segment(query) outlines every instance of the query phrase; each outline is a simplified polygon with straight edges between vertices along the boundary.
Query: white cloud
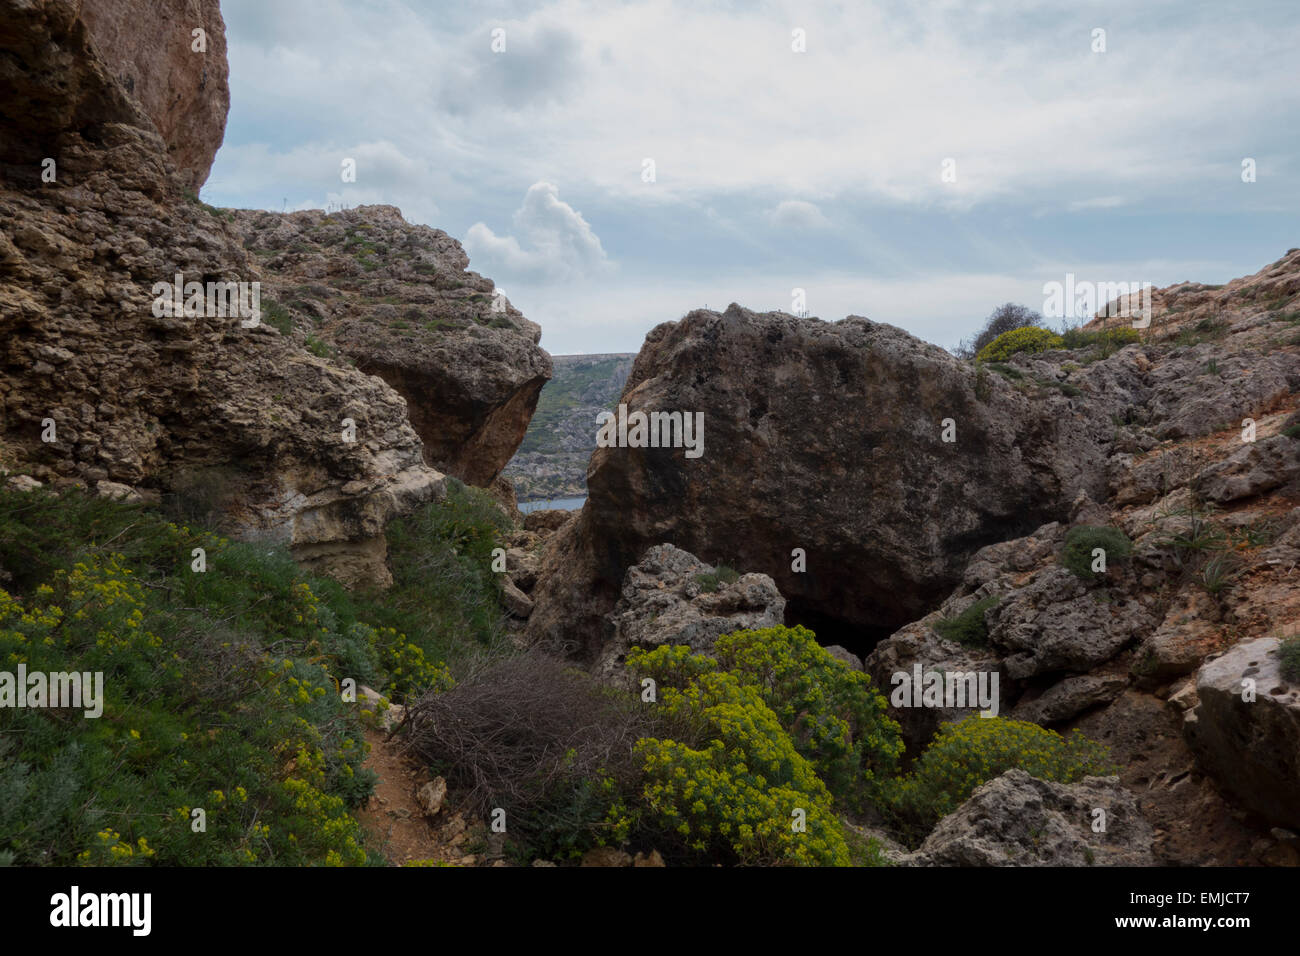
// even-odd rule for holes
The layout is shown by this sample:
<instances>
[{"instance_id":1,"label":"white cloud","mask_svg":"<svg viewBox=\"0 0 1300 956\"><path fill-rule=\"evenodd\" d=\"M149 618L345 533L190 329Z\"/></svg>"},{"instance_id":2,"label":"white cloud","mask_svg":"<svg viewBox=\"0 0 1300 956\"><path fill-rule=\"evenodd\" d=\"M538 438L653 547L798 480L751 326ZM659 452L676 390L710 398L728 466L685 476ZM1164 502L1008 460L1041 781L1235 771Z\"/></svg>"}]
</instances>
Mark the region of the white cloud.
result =
<instances>
[{"instance_id":1,"label":"white cloud","mask_svg":"<svg viewBox=\"0 0 1300 956\"><path fill-rule=\"evenodd\" d=\"M1105 209L1116 208L1124 205L1126 201L1122 196L1102 196L1069 203L1067 209L1072 212L1094 209Z\"/></svg>"},{"instance_id":2,"label":"white cloud","mask_svg":"<svg viewBox=\"0 0 1300 956\"><path fill-rule=\"evenodd\" d=\"M522 204L512 217L516 235L498 235L484 223L479 222L470 227L464 239L464 246L474 260L475 270L491 272L495 268L510 282L517 277L529 279L565 280L588 276L607 269L609 262L600 240L580 213L559 198L559 189L549 182L537 182L528 189Z\"/></svg>"},{"instance_id":3,"label":"white cloud","mask_svg":"<svg viewBox=\"0 0 1300 956\"><path fill-rule=\"evenodd\" d=\"M766 217L773 227L784 230L805 231L816 231L830 228L831 224L817 205L809 202L796 200L785 200L767 212Z\"/></svg>"}]
</instances>

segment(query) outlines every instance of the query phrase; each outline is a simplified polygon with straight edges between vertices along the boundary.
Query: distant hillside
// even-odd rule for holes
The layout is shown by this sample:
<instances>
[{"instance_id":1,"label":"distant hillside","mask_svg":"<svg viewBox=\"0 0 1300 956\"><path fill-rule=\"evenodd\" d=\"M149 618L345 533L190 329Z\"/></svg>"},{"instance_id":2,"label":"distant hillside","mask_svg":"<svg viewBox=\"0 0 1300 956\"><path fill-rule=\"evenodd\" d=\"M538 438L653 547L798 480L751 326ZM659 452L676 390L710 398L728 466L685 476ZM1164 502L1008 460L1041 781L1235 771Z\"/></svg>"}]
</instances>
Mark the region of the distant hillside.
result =
<instances>
[{"instance_id":1,"label":"distant hillside","mask_svg":"<svg viewBox=\"0 0 1300 956\"><path fill-rule=\"evenodd\" d=\"M514 484L520 501L585 495L586 466L595 447L596 417L600 411L613 409L631 370L635 353L553 356L554 375L541 391L537 407L518 452L503 473Z\"/></svg>"}]
</instances>

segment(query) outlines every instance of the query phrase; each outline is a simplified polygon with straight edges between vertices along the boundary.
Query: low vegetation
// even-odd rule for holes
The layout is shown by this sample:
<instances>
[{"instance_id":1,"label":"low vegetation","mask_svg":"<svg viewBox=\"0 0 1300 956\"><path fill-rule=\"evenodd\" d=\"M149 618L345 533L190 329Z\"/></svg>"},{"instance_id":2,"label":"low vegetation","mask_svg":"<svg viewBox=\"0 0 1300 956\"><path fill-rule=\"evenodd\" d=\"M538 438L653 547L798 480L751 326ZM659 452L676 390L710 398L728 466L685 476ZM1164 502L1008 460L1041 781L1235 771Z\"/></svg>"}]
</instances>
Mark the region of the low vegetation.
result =
<instances>
[{"instance_id":1,"label":"low vegetation","mask_svg":"<svg viewBox=\"0 0 1300 956\"><path fill-rule=\"evenodd\" d=\"M987 612L997 606L999 599L995 596L989 596L973 603L959 614L942 619L935 624L934 628L942 637L969 646L987 646L988 637Z\"/></svg>"},{"instance_id":2,"label":"low vegetation","mask_svg":"<svg viewBox=\"0 0 1300 956\"><path fill-rule=\"evenodd\" d=\"M726 565L719 565L712 571L696 574L694 579L704 593L714 593L721 587L727 586L738 580L740 576L738 571Z\"/></svg>"},{"instance_id":3,"label":"low vegetation","mask_svg":"<svg viewBox=\"0 0 1300 956\"><path fill-rule=\"evenodd\" d=\"M1300 636L1293 636L1285 639L1281 642L1279 650L1281 661L1281 672L1283 677L1290 682L1300 684Z\"/></svg>"},{"instance_id":4,"label":"low vegetation","mask_svg":"<svg viewBox=\"0 0 1300 956\"><path fill-rule=\"evenodd\" d=\"M972 716L958 723L944 725L907 775L891 781L886 790L885 811L914 842L919 842L942 817L958 808L979 786L1011 769L1022 769L1038 779L1070 784L1090 775L1108 775L1116 772L1104 747L1074 732L1068 738L1032 723L997 717Z\"/></svg>"},{"instance_id":5,"label":"low vegetation","mask_svg":"<svg viewBox=\"0 0 1300 956\"><path fill-rule=\"evenodd\" d=\"M1061 564L1082 580L1090 582L1100 580L1103 572L1094 569L1100 561L1104 561L1104 566L1108 571L1112 565L1126 560L1132 552L1132 542L1122 530L1116 527L1083 525L1071 528L1067 534L1060 558Z\"/></svg>"},{"instance_id":6,"label":"low vegetation","mask_svg":"<svg viewBox=\"0 0 1300 956\"><path fill-rule=\"evenodd\" d=\"M233 865L363 864L374 861L351 811L370 795L374 777L363 769L362 725L371 705L344 698L343 680L371 685L400 700L452 686L450 672L440 661L450 645L491 645L499 609L495 584L465 567L490 527L481 494L454 490L394 531L395 599L354 593L303 572L283 550L236 542L174 521L149 508L68 493L0 491L0 667L7 671L103 673L102 713L96 718L61 708L0 708L0 861L24 865L118 864ZM422 568L443 569L446 579L424 579Z\"/></svg>"},{"instance_id":7,"label":"low vegetation","mask_svg":"<svg viewBox=\"0 0 1300 956\"><path fill-rule=\"evenodd\" d=\"M975 360L983 362L1004 362L1012 355L1020 352L1035 353L1063 347L1063 338L1047 329L1035 327L1023 327L1003 333L976 353Z\"/></svg>"}]
</instances>

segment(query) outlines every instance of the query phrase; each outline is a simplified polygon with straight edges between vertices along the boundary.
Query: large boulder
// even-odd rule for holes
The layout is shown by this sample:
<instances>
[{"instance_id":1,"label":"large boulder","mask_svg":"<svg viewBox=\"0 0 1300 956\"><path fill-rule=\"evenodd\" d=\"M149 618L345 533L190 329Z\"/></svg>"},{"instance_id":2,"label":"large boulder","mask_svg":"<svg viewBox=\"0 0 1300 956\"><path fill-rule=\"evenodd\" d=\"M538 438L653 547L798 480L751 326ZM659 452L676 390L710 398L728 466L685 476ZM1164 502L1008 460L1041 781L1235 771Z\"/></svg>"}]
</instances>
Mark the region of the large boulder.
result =
<instances>
[{"instance_id":1,"label":"large boulder","mask_svg":"<svg viewBox=\"0 0 1300 956\"><path fill-rule=\"evenodd\" d=\"M710 653L717 637L737 631L781 626L786 603L768 575L743 574L730 581L719 580L717 570L678 548L668 544L651 547L639 563L628 570L619 602L612 613L613 638L602 650L598 673L612 677L620 673L628 650L633 647L651 648L666 644L688 645L697 652Z\"/></svg>"},{"instance_id":2,"label":"large boulder","mask_svg":"<svg viewBox=\"0 0 1300 956\"><path fill-rule=\"evenodd\" d=\"M1015 768L982 785L956 810L941 820L919 849L902 861L910 866L1154 866L1151 850L1152 830L1140 815L1132 794L1121 787L1116 777L1089 777L1070 785L1039 780Z\"/></svg>"},{"instance_id":3,"label":"large boulder","mask_svg":"<svg viewBox=\"0 0 1300 956\"><path fill-rule=\"evenodd\" d=\"M1157 623L1138 599L1115 589L1089 588L1069 570L1055 566L1035 576L1027 585L1012 592L988 612L989 643L1003 655L1003 665L1010 678L1020 680L1061 671L1084 672L1110 659Z\"/></svg>"},{"instance_id":4,"label":"large boulder","mask_svg":"<svg viewBox=\"0 0 1300 956\"><path fill-rule=\"evenodd\" d=\"M87 27L92 46L123 89L139 103L166 144L167 154L185 187L196 193L206 180L223 138L230 102L225 27L218 0L101 0L77 4L79 14Z\"/></svg>"},{"instance_id":5,"label":"large boulder","mask_svg":"<svg viewBox=\"0 0 1300 956\"><path fill-rule=\"evenodd\" d=\"M758 314L734 305L724 313L699 310L649 332L621 399L630 411L704 413L702 454L688 456L685 447L601 447L593 454L588 473L589 498L577 523L560 532L538 583L538 611L529 622L532 637L547 640L567 631L591 651L609 637L602 620L616 599L623 576L649 546L668 541L704 559L767 573L787 598L789 619L815 628L824 642L859 647L922 615L959 582L968 556L984 545L1026 533L1065 512L1079 491L1104 495L1104 454L1115 429L1108 417L1057 392L1036 402L995 373L970 365L893 327L855 316L831 323L779 313Z\"/></svg>"},{"instance_id":6,"label":"large boulder","mask_svg":"<svg viewBox=\"0 0 1300 956\"><path fill-rule=\"evenodd\" d=\"M1261 638L1236 645L1221 656L1203 665L1197 675L1196 686L1199 705L1189 713L1185 727L1186 737L1201 767L1246 807L1281 827L1300 828L1300 684L1289 681L1281 675L1280 641L1275 638Z\"/></svg>"},{"instance_id":7,"label":"large boulder","mask_svg":"<svg viewBox=\"0 0 1300 956\"><path fill-rule=\"evenodd\" d=\"M443 476L426 465L403 398L377 378L311 354L263 324L245 327L241 317L207 309L175 316L156 308L154 286L182 274L184 281L253 283L260 274L227 224L190 199L155 125L101 54L74 0L0 0L0 262L0 441L8 463L42 481L77 481L91 488L102 482L186 495L224 515L239 535L286 543L304 561L350 582L386 583L384 529L387 520L440 493ZM165 6L179 25L189 7L177 0ZM41 181L46 157L56 160L54 182Z\"/></svg>"},{"instance_id":8,"label":"large boulder","mask_svg":"<svg viewBox=\"0 0 1300 956\"><path fill-rule=\"evenodd\" d=\"M248 250L258 257L282 332L307 345L331 347L360 370L379 376L406 399L410 421L422 440L427 464L479 487L493 486L522 441L543 386L552 375L551 357L538 345L542 330L511 305L490 280L468 270L469 259L459 242L441 230L406 222L396 207L375 204L329 214L318 211L286 213L236 209L228 213Z\"/></svg>"}]
</instances>

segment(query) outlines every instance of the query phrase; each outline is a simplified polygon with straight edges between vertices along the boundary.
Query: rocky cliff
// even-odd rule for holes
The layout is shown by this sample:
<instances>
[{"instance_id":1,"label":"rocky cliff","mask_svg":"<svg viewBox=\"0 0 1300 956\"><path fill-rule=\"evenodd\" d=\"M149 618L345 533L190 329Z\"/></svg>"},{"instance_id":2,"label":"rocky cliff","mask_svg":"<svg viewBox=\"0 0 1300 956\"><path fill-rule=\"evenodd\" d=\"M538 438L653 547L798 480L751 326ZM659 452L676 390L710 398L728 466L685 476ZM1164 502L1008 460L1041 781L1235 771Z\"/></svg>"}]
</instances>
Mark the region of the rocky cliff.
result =
<instances>
[{"instance_id":1,"label":"rocky cliff","mask_svg":"<svg viewBox=\"0 0 1300 956\"><path fill-rule=\"evenodd\" d=\"M1076 729L1107 746L1150 831L1151 858L1163 863L1300 863L1296 706L1300 687L1280 669L1280 638L1296 635L1300 603L1300 249L1282 259L1220 289L1187 284L1156 292L1153 324L1141 342L1123 347L1100 337L1079 346L982 366L959 362L895 329L852 317L834 324L747 312L695 313L651 332L620 400L632 409L704 411L703 455L693 459L677 448L608 447L592 455L587 506L548 540L532 589L531 637L542 642L577 635L568 645L602 667L626 650L628 596L644 592L638 560L657 561L652 542L686 547L706 560L771 575L787 599L785 621L811 624L822 642L866 654L865 668L882 689L915 669L998 675L1000 714L1066 731ZM966 717L971 708L891 708L914 755L945 721ZM669 592L650 591L657 612ZM962 836L951 845L968 849L979 841ZM946 849L928 861L958 862Z\"/></svg>"},{"instance_id":2,"label":"rocky cliff","mask_svg":"<svg viewBox=\"0 0 1300 956\"><path fill-rule=\"evenodd\" d=\"M1076 494L1104 492L1104 464L1114 428L1106 411L1057 392L1031 396L1006 379L970 365L893 327L854 316L833 324L779 313L757 314L734 305L724 313L699 310L649 332L620 401L630 410L703 413L703 453L689 458L685 448L598 447L588 469L589 498L580 519L554 547L555 563L539 582L539 607L529 626L539 640L576 629L590 649L609 637L603 617L616 598L624 573L652 544L671 542L703 559L769 574L789 601L786 618L815 627L829 642L850 646L887 633L926 610L958 580L967 557L982 545L1016 536L1064 512Z\"/></svg>"},{"instance_id":3,"label":"rocky cliff","mask_svg":"<svg viewBox=\"0 0 1300 956\"><path fill-rule=\"evenodd\" d=\"M411 422L422 439L426 463L476 486L491 486L519 446L552 368L549 355L538 346L542 331L496 292L494 282L467 270L469 260L459 242L440 230L407 223L394 206L365 206L332 214L311 211L286 214L245 210L227 212L248 250L257 258L269 299L268 320L284 334L321 354L336 355L362 371L379 376L406 399Z\"/></svg>"},{"instance_id":4,"label":"rocky cliff","mask_svg":"<svg viewBox=\"0 0 1300 956\"><path fill-rule=\"evenodd\" d=\"M142 108L165 143L168 156L184 186L195 193L206 180L216 154L222 143L230 99L224 22L218 0L191 0L182 4L173 0L82 0L77 9L89 35L90 42L111 75Z\"/></svg>"},{"instance_id":5,"label":"rocky cliff","mask_svg":"<svg viewBox=\"0 0 1300 956\"><path fill-rule=\"evenodd\" d=\"M198 202L192 191L221 138L216 106L207 112L215 127L174 122L151 91L169 88L181 113L191 94L225 85L216 5L157 4L139 6L140 23L130 23L131 4L105 5L88 19L77 1L0 2L0 466L46 483L76 482L107 493L203 499L238 534L288 543L300 559L350 582L386 583L382 529L388 519L439 493L443 477L428 464L406 400L397 390L300 336L282 334L265 305L258 324L212 295L226 283L262 283L274 287L230 220ZM473 410L442 395L435 415L469 451L438 455L487 480L508 460L526 425L528 405L548 370L533 328L510 314L512 351L493 333L467 351L421 352L418 361L443 361L464 371L464 389L482 386L489 399ZM157 35L159 51L175 50L171 33L197 17L210 25L206 56L147 58L148 38ZM354 348L356 365L391 354L398 341L371 334L372 349ZM179 275L197 291L178 309L157 293ZM364 335L364 321L340 319L339 352ZM515 359L521 363L516 391L490 391ZM455 242L439 235L440 262L465 263ZM410 230L392 210L377 215L395 231ZM153 61L166 79L137 74ZM494 416L507 425L484 429Z\"/></svg>"}]
</instances>

